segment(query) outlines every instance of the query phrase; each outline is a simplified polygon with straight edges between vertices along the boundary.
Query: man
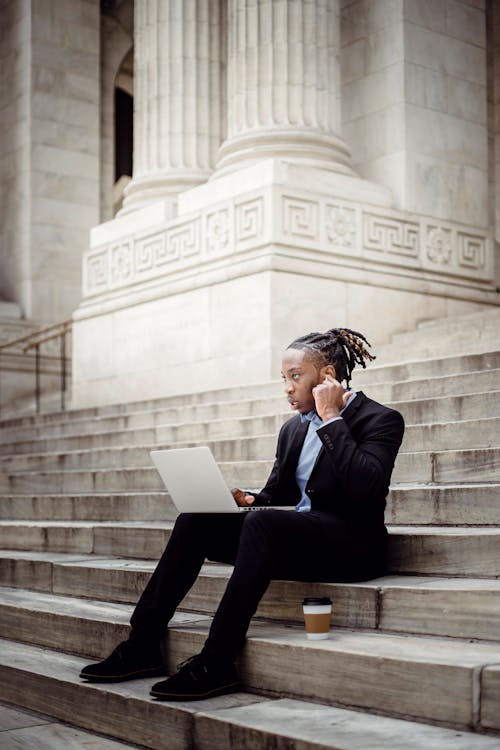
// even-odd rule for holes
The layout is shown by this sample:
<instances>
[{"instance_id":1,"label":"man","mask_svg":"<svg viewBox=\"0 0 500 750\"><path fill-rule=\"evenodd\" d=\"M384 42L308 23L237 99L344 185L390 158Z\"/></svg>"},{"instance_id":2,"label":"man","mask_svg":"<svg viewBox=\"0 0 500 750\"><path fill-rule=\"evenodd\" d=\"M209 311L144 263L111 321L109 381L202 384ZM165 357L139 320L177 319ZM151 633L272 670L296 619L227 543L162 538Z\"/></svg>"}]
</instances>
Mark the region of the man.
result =
<instances>
[{"instance_id":1,"label":"man","mask_svg":"<svg viewBox=\"0 0 500 750\"><path fill-rule=\"evenodd\" d=\"M255 495L236 488L232 493L239 506L263 506L296 505L296 509L236 514L180 514L165 550L132 616L129 640L120 644L105 661L83 668L81 677L92 682L111 682L164 674L160 645L171 617L193 584L205 559L234 564L234 568L214 617L202 652L183 663L177 673L153 686L150 694L161 700L197 700L237 690L240 685L234 659L244 644L249 623L271 579L311 581L358 581L378 577L385 572L387 534L384 524L384 510L393 466L403 436L404 422L400 414L348 388L353 368L375 358L367 351L368 341L359 333L338 327L323 334L311 333L293 341L283 355L282 372L287 400L297 416L285 422L279 433L275 463L264 489Z\"/></svg>"}]
</instances>

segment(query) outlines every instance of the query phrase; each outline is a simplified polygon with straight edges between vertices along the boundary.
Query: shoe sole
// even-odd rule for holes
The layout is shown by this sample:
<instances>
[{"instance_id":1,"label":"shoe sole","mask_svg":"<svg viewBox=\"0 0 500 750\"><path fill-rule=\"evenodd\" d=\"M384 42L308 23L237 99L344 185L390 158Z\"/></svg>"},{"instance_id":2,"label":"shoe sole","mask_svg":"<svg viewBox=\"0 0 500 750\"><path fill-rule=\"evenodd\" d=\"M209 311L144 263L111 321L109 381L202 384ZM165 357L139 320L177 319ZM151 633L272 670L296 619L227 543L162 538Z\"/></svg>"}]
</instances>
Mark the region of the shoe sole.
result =
<instances>
[{"instance_id":1,"label":"shoe sole","mask_svg":"<svg viewBox=\"0 0 500 750\"><path fill-rule=\"evenodd\" d=\"M169 701L192 701L201 700L238 691L240 688L240 683L236 682L204 693L192 694L168 693L164 693L157 691L151 690L149 694L158 700Z\"/></svg>"},{"instance_id":2,"label":"shoe sole","mask_svg":"<svg viewBox=\"0 0 500 750\"><path fill-rule=\"evenodd\" d=\"M153 668L146 670L141 670L119 675L94 675L86 673L80 673L79 677L87 682L94 683L114 683L137 679L161 676L166 675L166 671L164 667L159 668Z\"/></svg>"}]
</instances>

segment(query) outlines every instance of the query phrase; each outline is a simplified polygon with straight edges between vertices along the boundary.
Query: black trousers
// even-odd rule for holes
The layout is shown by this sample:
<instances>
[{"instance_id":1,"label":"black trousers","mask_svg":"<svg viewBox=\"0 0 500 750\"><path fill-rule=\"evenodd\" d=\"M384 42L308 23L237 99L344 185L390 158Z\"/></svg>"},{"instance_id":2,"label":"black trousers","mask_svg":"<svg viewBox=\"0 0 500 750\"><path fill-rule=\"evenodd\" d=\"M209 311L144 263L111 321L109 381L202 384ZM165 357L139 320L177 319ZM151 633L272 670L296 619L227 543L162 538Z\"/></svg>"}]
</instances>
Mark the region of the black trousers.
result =
<instances>
[{"instance_id":1,"label":"black trousers","mask_svg":"<svg viewBox=\"0 0 500 750\"><path fill-rule=\"evenodd\" d=\"M266 510L234 514L182 514L178 517L166 548L132 615L130 639L147 644L161 639L176 609L195 581L205 560L234 564L234 569L213 619L205 649L210 652L234 658L243 645L250 621L271 580L276 579L307 581L345 581L362 580L383 574L382 554L366 554L366 546L350 524L330 513Z\"/></svg>"}]
</instances>

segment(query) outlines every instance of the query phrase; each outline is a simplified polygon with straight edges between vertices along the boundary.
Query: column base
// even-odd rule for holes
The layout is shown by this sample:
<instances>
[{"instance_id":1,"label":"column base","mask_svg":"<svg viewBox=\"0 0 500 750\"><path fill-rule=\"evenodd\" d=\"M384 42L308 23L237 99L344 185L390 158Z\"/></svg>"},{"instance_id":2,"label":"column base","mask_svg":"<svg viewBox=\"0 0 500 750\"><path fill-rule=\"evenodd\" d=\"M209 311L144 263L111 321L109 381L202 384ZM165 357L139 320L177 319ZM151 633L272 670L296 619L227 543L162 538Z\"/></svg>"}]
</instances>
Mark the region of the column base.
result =
<instances>
[{"instance_id":1,"label":"column base","mask_svg":"<svg viewBox=\"0 0 500 750\"><path fill-rule=\"evenodd\" d=\"M171 217L175 215L177 198L180 193L207 181L210 175L210 171L176 170L175 172L169 173L150 174L133 178L124 189L123 205L117 215L122 216L133 211L143 208L159 201L165 201L171 204Z\"/></svg>"},{"instance_id":2,"label":"column base","mask_svg":"<svg viewBox=\"0 0 500 750\"><path fill-rule=\"evenodd\" d=\"M260 161L272 158L284 160L288 162L354 176L355 172L351 168L351 154L346 144L341 138L331 135L327 135L315 129L301 129L291 127L289 128L257 129L246 131L241 135L230 138L223 143L219 151L215 172L211 177L216 178L255 164Z\"/></svg>"}]
</instances>

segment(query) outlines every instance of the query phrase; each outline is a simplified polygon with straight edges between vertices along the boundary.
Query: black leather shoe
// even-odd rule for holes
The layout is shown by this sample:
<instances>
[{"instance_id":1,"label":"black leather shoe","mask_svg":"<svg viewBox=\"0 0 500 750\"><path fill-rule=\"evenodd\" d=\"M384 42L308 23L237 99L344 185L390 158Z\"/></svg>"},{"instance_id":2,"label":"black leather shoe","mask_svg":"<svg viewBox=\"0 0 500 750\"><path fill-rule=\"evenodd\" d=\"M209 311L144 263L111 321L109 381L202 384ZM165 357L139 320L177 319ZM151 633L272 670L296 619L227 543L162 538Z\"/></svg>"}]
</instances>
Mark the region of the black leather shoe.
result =
<instances>
[{"instance_id":1,"label":"black leather shoe","mask_svg":"<svg viewBox=\"0 0 500 750\"><path fill-rule=\"evenodd\" d=\"M146 652L130 641L122 641L105 660L84 667L79 676L89 682L118 682L148 677L154 677L166 674L159 646L156 652Z\"/></svg>"},{"instance_id":2,"label":"black leather shoe","mask_svg":"<svg viewBox=\"0 0 500 750\"><path fill-rule=\"evenodd\" d=\"M239 677L234 663L229 660L221 660L209 659L202 653L192 657L179 665L178 672L164 681L155 684L149 693L159 700L180 701L200 700L237 691L239 687Z\"/></svg>"}]
</instances>

